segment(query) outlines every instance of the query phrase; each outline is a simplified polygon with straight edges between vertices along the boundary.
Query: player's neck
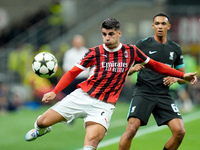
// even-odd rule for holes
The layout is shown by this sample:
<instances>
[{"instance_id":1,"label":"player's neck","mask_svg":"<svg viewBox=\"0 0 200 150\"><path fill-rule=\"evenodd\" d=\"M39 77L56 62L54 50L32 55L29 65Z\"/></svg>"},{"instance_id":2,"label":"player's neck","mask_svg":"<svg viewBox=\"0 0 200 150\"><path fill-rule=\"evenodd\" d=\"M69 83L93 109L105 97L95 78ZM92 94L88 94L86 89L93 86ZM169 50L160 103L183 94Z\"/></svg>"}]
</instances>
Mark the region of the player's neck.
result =
<instances>
[{"instance_id":1,"label":"player's neck","mask_svg":"<svg viewBox=\"0 0 200 150\"><path fill-rule=\"evenodd\" d=\"M164 44L168 41L167 40L166 36L162 36L162 37L155 35L154 34L154 39L159 43Z\"/></svg>"},{"instance_id":2,"label":"player's neck","mask_svg":"<svg viewBox=\"0 0 200 150\"><path fill-rule=\"evenodd\" d=\"M120 42L119 45L116 47L111 49L104 44L103 45L104 49L111 52L119 51L117 50L121 49L122 45Z\"/></svg>"}]
</instances>

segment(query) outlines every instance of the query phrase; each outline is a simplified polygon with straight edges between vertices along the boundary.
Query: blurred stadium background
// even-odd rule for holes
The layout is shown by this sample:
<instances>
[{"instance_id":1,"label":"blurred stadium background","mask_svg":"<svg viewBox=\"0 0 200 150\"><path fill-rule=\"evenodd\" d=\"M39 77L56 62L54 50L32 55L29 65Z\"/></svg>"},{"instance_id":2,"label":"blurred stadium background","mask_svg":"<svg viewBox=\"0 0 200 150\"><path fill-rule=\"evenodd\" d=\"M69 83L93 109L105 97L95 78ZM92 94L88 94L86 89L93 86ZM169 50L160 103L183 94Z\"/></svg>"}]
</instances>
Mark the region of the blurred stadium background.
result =
<instances>
[{"instance_id":1,"label":"blurred stadium background","mask_svg":"<svg viewBox=\"0 0 200 150\"><path fill-rule=\"evenodd\" d=\"M27 109L36 112L41 110L37 110L45 105L40 103L41 98L44 93L51 90L63 74L62 65L63 53L72 46L72 37L76 34L80 34L84 36L87 48L92 47L102 43L100 27L101 22L106 18L111 17L117 18L121 23L122 35L121 42L134 44L137 40L153 35L153 31L151 27L152 21L152 17L159 12L166 12L170 16L172 27L168 34L168 38L178 43L181 47L185 56L186 68L186 72L197 70L199 71L200 61L200 0L108 0L47 0L43 1L35 0L0 0L0 90L0 120L5 116L14 116L10 112L18 113ZM53 53L59 61L59 69L55 76L49 79L43 79L36 76L33 72L31 66L34 55L42 51L47 51ZM127 112L128 106L131 96L136 76L129 77L120 96L119 105L123 105L127 106L123 111ZM187 85L187 91L194 106L194 109L199 108L200 100L200 81L194 86ZM183 103L179 94L179 85L174 85L171 89L173 95L180 109L182 108ZM35 114L32 119L25 118L32 121L28 125L32 124L36 117ZM61 92L57 99L59 100L65 95ZM191 113L187 110L180 110L184 113ZM30 129L30 126L25 129Z\"/></svg>"}]
</instances>

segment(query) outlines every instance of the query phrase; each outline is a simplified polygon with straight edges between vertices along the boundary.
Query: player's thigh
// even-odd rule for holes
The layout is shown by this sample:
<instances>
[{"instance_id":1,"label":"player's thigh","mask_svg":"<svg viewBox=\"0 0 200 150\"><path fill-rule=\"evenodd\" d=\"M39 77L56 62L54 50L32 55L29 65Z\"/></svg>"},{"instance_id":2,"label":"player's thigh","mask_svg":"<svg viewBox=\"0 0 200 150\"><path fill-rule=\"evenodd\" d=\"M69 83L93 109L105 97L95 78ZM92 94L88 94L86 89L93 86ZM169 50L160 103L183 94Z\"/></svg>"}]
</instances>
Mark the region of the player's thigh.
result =
<instances>
[{"instance_id":1,"label":"player's thigh","mask_svg":"<svg viewBox=\"0 0 200 150\"><path fill-rule=\"evenodd\" d=\"M132 98L131 103L129 108L128 119L134 117L132 118L137 118L141 120L141 125L146 125L151 114L153 109L154 109L155 103L156 105L155 97L152 97L143 95L141 96L135 96Z\"/></svg>"},{"instance_id":2,"label":"player's thigh","mask_svg":"<svg viewBox=\"0 0 200 150\"><path fill-rule=\"evenodd\" d=\"M86 122L86 128L85 126L86 131L84 145L91 145L95 147L96 147L101 140L102 140L105 135L107 130L106 129L104 126L95 122L89 121L90 122Z\"/></svg>"},{"instance_id":3,"label":"player's thigh","mask_svg":"<svg viewBox=\"0 0 200 150\"><path fill-rule=\"evenodd\" d=\"M37 121L38 126L47 127L62 121L66 121L64 117L57 112L52 109L48 109L45 113L40 116Z\"/></svg>"}]
</instances>

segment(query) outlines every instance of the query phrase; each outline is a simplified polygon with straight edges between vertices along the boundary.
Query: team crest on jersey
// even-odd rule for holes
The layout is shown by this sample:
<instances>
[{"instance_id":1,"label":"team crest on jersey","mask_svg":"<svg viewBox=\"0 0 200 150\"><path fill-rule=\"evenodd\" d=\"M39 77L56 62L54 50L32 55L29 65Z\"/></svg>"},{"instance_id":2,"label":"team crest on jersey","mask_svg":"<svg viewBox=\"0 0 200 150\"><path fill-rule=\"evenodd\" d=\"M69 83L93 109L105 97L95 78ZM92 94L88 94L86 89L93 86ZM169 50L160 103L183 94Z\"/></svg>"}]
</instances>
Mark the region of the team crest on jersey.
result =
<instances>
[{"instance_id":1,"label":"team crest on jersey","mask_svg":"<svg viewBox=\"0 0 200 150\"><path fill-rule=\"evenodd\" d=\"M174 52L170 52L170 54L169 59L172 60L173 60Z\"/></svg>"},{"instance_id":2,"label":"team crest on jersey","mask_svg":"<svg viewBox=\"0 0 200 150\"><path fill-rule=\"evenodd\" d=\"M127 58L128 58L128 52L126 50L124 53L124 57Z\"/></svg>"}]
</instances>

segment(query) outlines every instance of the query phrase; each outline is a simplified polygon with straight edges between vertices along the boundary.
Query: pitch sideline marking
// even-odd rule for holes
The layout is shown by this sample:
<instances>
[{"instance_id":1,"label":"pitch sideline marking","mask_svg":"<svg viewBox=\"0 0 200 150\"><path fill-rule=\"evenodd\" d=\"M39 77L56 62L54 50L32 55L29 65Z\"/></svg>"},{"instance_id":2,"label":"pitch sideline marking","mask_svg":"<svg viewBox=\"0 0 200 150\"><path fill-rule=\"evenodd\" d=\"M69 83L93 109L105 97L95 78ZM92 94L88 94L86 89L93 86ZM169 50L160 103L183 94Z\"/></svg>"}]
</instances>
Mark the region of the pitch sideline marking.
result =
<instances>
[{"instance_id":1,"label":"pitch sideline marking","mask_svg":"<svg viewBox=\"0 0 200 150\"><path fill-rule=\"evenodd\" d=\"M166 129L167 128L169 127L167 126L163 126L159 127L156 125L142 129L139 130L136 135L135 138L140 137L140 136L155 132ZM196 120L197 119L199 119L200 113L200 111L193 113L183 116L183 120L184 122L185 123ZM121 137L122 136L119 136L114 138L101 142L98 147L99 148L105 147L113 144L118 143Z\"/></svg>"}]
</instances>

